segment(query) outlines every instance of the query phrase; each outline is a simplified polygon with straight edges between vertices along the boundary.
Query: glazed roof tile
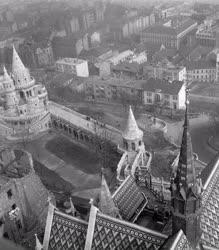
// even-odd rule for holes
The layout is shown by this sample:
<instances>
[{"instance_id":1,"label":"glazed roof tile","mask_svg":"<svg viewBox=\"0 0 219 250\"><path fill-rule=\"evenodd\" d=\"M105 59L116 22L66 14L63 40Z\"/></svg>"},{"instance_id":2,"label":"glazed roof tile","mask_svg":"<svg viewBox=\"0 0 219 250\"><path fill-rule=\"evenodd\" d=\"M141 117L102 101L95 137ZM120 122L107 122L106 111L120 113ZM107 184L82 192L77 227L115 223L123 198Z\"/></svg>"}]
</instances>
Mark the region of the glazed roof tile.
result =
<instances>
[{"instance_id":1,"label":"glazed roof tile","mask_svg":"<svg viewBox=\"0 0 219 250\"><path fill-rule=\"evenodd\" d=\"M123 219L128 220L130 220L133 216L138 208L140 207L142 203L147 203L147 201L137 185L134 178L130 175L123 182L113 195L113 199L116 205L119 209L121 215Z\"/></svg>"},{"instance_id":2,"label":"glazed roof tile","mask_svg":"<svg viewBox=\"0 0 219 250\"><path fill-rule=\"evenodd\" d=\"M174 235L169 237L165 242L161 248L163 250L193 250L193 249L187 239L185 235L181 229L179 232Z\"/></svg>"},{"instance_id":3,"label":"glazed roof tile","mask_svg":"<svg viewBox=\"0 0 219 250\"><path fill-rule=\"evenodd\" d=\"M203 188L204 190L202 196L202 200L201 221L201 225L202 233L201 240L203 244L210 247L214 247L219 250L219 159L218 154L207 167L203 170L201 175L203 183Z\"/></svg>"},{"instance_id":4,"label":"glazed roof tile","mask_svg":"<svg viewBox=\"0 0 219 250\"><path fill-rule=\"evenodd\" d=\"M136 225L128 222L107 216L96 211L94 224L93 227L93 235L90 249L149 249L158 250L163 243L167 237L166 235Z\"/></svg>"},{"instance_id":5,"label":"glazed roof tile","mask_svg":"<svg viewBox=\"0 0 219 250\"><path fill-rule=\"evenodd\" d=\"M84 250L87 231L87 226L88 226L87 222L81 220L58 211L56 208L51 205L50 205L48 213L46 228L43 245L45 250L64 249L73 249Z\"/></svg>"}]
</instances>

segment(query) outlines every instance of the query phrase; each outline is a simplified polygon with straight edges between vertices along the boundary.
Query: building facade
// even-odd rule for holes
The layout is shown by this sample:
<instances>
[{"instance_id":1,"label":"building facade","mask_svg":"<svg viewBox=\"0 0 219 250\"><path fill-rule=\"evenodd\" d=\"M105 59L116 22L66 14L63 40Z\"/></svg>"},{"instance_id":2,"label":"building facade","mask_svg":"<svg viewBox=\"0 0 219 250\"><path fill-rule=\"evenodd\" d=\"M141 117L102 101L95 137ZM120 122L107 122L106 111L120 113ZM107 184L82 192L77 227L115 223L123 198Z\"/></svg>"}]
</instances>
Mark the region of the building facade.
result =
<instances>
[{"instance_id":1,"label":"building facade","mask_svg":"<svg viewBox=\"0 0 219 250\"><path fill-rule=\"evenodd\" d=\"M163 44L165 47L170 48L174 48L179 49L181 45L181 43L185 40L187 35L197 27L197 23L194 21L189 19L178 26L172 25L170 27L162 25L154 25L147 28L141 33L141 41L147 43L147 42L155 44Z\"/></svg>"},{"instance_id":2,"label":"building facade","mask_svg":"<svg viewBox=\"0 0 219 250\"><path fill-rule=\"evenodd\" d=\"M175 110L178 109L185 109L185 83L177 81L173 81L172 84L165 80L155 79L151 78L143 85L144 93L143 100L144 104L166 106L164 107L170 108Z\"/></svg>"},{"instance_id":3,"label":"building facade","mask_svg":"<svg viewBox=\"0 0 219 250\"><path fill-rule=\"evenodd\" d=\"M45 66L52 65L54 63L54 59L52 47L50 43L45 46L38 47L36 50L37 59L39 67L40 66Z\"/></svg>"},{"instance_id":4,"label":"building facade","mask_svg":"<svg viewBox=\"0 0 219 250\"><path fill-rule=\"evenodd\" d=\"M64 59L57 60L55 64L56 66L56 70L60 72L70 73L80 77L88 77L89 75L88 65L87 61L81 59L73 58L62 58Z\"/></svg>"},{"instance_id":5,"label":"building facade","mask_svg":"<svg viewBox=\"0 0 219 250\"><path fill-rule=\"evenodd\" d=\"M207 46L214 47L216 44L216 37L217 27L216 22L215 22L212 20L205 20L205 22L199 26L197 31L196 34L196 38L199 43L199 44Z\"/></svg>"},{"instance_id":6,"label":"building facade","mask_svg":"<svg viewBox=\"0 0 219 250\"><path fill-rule=\"evenodd\" d=\"M201 60L197 61L190 61L186 63L187 78L188 82L194 82L192 81L203 82L215 82L216 78L216 64L206 60Z\"/></svg>"}]
</instances>

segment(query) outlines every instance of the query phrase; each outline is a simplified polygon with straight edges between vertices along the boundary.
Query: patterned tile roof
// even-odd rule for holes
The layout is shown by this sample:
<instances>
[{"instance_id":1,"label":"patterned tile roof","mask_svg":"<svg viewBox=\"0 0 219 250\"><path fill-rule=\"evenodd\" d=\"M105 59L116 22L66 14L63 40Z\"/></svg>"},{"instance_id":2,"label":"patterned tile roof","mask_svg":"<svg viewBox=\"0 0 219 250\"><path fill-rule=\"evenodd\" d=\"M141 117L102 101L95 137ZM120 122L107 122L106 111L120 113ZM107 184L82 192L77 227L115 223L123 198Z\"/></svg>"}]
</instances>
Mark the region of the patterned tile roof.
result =
<instances>
[{"instance_id":1,"label":"patterned tile roof","mask_svg":"<svg viewBox=\"0 0 219 250\"><path fill-rule=\"evenodd\" d=\"M91 215L94 219L93 226L90 227L90 219L89 222L88 234L92 231L91 239L87 238L86 245L85 249L99 250L106 249L122 249L120 250L126 249L135 250L133 249L144 250L149 249L154 250L158 250L163 243L167 237L166 235L141 227L131 223L127 222L102 214L93 206L91 209Z\"/></svg>"},{"instance_id":2,"label":"patterned tile roof","mask_svg":"<svg viewBox=\"0 0 219 250\"><path fill-rule=\"evenodd\" d=\"M135 180L130 174L113 195L113 199L116 205L119 209L120 214L124 220L130 220L133 216L138 208L143 204L146 205L147 201L145 197L141 192L135 181Z\"/></svg>"},{"instance_id":3,"label":"patterned tile roof","mask_svg":"<svg viewBox=\"0 0 219 250\"><path fill-rule=\"evenodd\" d=\"M163 250L193 250L185 235L181 229L177 234L174 235L169 237L165 242L161 248Z\"/></svg>"},{"instance_id":4,"label":"patterned tile roof","mask_svg":"<svg viewBox=\"0 0 219 250\"><path fill-rule=\"evenodd\" d=\"M211 163L211 170L209 174L208 178L205 178L204 189L202 197L202 206L201 221L201 225L202 233L201 240L203 244L209 246L214 247L219 250L219 159L218 157L212 162Z\"/></svg>"},{"instance_id":5,"label":"patterned tile roof","mask_svg":"<svg viewBox=\"0 0 219 250\"><path fill-rule=\"evenodd\" d=\"M57 210L50 204L48 213L44 239L43 246L45 250L73 249L82 250L84 249L87 231L88 224L86 222L74 217L65 214Z\"/></svg>"}]
</instances>

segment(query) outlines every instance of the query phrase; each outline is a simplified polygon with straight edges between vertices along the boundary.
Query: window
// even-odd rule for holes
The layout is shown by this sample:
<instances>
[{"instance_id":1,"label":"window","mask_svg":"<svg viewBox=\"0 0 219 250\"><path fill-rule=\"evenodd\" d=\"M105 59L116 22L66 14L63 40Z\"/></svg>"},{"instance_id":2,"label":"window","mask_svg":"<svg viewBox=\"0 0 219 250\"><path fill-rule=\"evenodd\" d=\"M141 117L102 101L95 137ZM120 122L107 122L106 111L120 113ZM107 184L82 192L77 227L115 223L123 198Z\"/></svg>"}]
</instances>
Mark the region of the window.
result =
<instances>
[{"instance_id":1,"label":"window","mask_svg":"<svg viewBox=\"0 0 219 250\"><path fill-rule=\"evenodd\" d=\"M17 205L16 207L16 204L13 204L11 208L12 208L12 210L16 209Z\"/></svg>"},{"instance_id":2,"label":"window","mask_svg":"<svg viewBox=\"0 0 219 250\"><path fill-rule=\"evenodd\" d=\"M7 195L10 200L12 196L12 190L10 188L7 192Z\"/></svg>"},{"instance_id":3,"label":"window","mask_svg":"<svg viewBox=\"0 0 219 250\"><path fill-rule=\"evenodd\" d=\"M3 224L3 219L1 217L0 222L0 228Z\"/></svg>"},{"instance_id":4,"label":"window","mask_svg":"<svg viewBox=\"0 0 219 250\"><path fill-rule=\"evenodd\" d=\"M18 229L22 229L22 225L20 220L17 220L16 223Z\"/></svg>"},{"instance_id":5,"label":"window","mask_svg":"<svg viewBox=\"0 0 219 250\"><path fill-rule=\"evenodd\" d=\"M179 98L177 96L173 96L173 100L177 100Z\"/></svg>"},{"instance_id":6,"label":"window","mask_svg":"<svg viewBox=\"0 0 219 250\"><path fill-rule=\"evenodd\" d=\"M147 103L152 103L152 99L148 98L147 99Z\"/></svg>"},{"instance_id":7,"label":"window","mask_svg":"<svg viewBox=\"0 0 219 250\"><path fill-rule=\"evenodd\" d=\"M151 98L152 94L151 92L147 92L147 96L150 96Z\"/></svg>"}]
</instances>

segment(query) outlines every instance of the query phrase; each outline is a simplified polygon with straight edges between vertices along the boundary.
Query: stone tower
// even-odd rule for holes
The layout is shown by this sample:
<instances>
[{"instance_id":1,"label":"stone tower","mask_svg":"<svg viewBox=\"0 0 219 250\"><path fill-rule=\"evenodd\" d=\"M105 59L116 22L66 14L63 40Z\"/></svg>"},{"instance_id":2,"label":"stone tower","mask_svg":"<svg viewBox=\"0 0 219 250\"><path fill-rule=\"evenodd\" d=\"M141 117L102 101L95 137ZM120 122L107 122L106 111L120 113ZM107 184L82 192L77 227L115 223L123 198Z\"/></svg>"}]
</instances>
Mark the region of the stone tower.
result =
<instances>
[{"instance_id":1,"label":"stone tower","mask_svg":"<svg viewBox=\"0 0 219 250\"><path fill-rule=\"evenodd\" d=\"M32 136L48 129L50 120L50 116L48 110L47 111L48 99L47 92L44 86L40 83L36 83L34 78L30 74L29 70L25 67L20 58L15 48L13 46L12 70L11 74L8 74L7 70L3 67L3 75L0 76L0 131L1 135L6 137L9 139L19 139L23 138L28 135Z\"/></svg>"},{"instance_id":2,"label":"stone tower","mask_svg":"<svg viewBox=\"0 0 219 250\"><path fill-rule=\"evenodd\" d=\"M130 105L128 118L127 122L126 127L122 135L123 137L123 147L129 152L136 152L142 144L143 142L143 131L139 129L132 110L131 106Z\"/></svg>"},{"instance_id":3,"label":"stone tower","mask_svg":"<svg viewBox=\"0 0 219 250\"><path fill-rule=\"evenodd\" d=\"M188 91L187 89L186 98L186 106L184 126L178 166L174 179L171 185L172 226L172 232L173 234L177 233L181 228L184 233L194 248L199 240L201 235L200 228L200 219L201 197L201 191L200 182L197 180L195 171L191 138L189 130L188 107Z\"/></svg>"}]
</instances>

